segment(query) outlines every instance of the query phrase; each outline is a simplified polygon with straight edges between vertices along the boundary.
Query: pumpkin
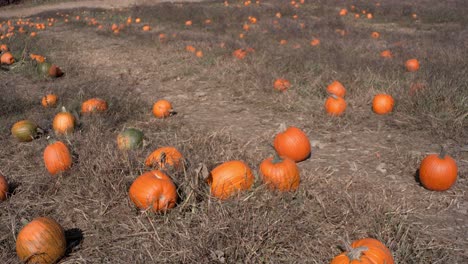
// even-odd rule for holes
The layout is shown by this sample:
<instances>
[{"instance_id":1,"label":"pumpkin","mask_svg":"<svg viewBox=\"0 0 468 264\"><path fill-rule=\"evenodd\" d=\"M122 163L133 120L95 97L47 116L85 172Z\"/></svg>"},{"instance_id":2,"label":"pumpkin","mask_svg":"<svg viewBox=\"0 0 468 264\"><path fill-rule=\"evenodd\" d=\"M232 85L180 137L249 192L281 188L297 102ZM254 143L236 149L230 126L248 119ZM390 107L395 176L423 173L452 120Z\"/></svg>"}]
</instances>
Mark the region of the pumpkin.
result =
<instances>
[{"instance_id":1,"label":"pumpkin","mask_svg":"<svg viewBox=\"0 0 468 264\"><path fill-rule=\"evenodd\" d=\"M91 113L104 112L108 109L108 107L107 102L101 99L97 98L92 98L82 103L81 112L85 114Z\"/></svg>"},{"instance_id":2,"label":"pumpkin","mask_svg":"<svg viewBox=\"0 0 468 264\"><path fill-rule=\"evenodd\" d=\"M458 169L457 165L454 159L446 154L443 147L439 155L435 154L429 155L422 160L419 170L419 179L423 186L429 190L438 191L443 191L447 190L453 186L457 179L457 175Z\"/></svg>"},{"instance_id":3,"label":"pumpkin","mask_svg":"<svg viewBox=\"0 0 468 264\"><path fill-rule=\"evenodd\" d=\"M393 56L390 50L385 50L381 52L380 55L381 57L386 58L392 58Z\"/></svg>"},{"instance_id":4,"label":"pumpkin","mask_svg":"<svg viewBox=\"0 0 468 264\"><path fill-rule=\"evenodd\" d=\"M1 44L0 47L0 52L8 52L9 50L8 46L5 44Z\"/></svg>"},{"instance_id":5,"label":"pumpkin","mask_svg":"<svg viewBox=\"0 0 468 264\"><path fill-rule=\"evenodd\" d=\"M152 28L148 25L146 25L142 27L142 30L145 31L150 31L151 29Z\"/></svg>"},{"instance_id":6,"label":"pumpkin","mask_svg":"<svg viewBox=\"0 0 468 264\"><path fill-rule=\"evenodd\" d=\"M346 9L342 9L339 11L339 15L342 16L346 16L348 14L348 10Z\"/></svg>"},{"instance_id":7,"label":"pumpkin","mask_svg":"<svg viewBox=\"0 0 468 264\"><path fill-rule=\"evenodd\" d=\"M325 109L328 114L332 116L340 116L345 112L346 108L347 105L345 100L341 97L339 97L335 95L330 95L327 99L325 103Z\"/></svg>"},{"instance_id":8,"label":"pumpkin","mask_svg":"<svg viewBox=\"0 0 468 264\"><path fill-rule=\"evenodd\" d=\"M45 62L46 58L43 56L35 54L30 54L30 58L33 60L34 60L39 63L41 63Z\"/></svg>"},{"instance_id":9,"label":"pumpkin","mask_svg":"<svg viewBox=\"0 0 468 264\"><path fill-rule=\"evenodd\" d=\"M53 64L52 64L48 71L48 76L53 77L59 77L63 76L64 73L62 71L59 67Z\"/></svg>"},{"instance_id":10,"label":"pumpkin","mask_svg":"<svg viewBox=\"0 0 468 264\"><path fill-rule=\"evenodd\" d=\"M2 175L0 175L0 201L2 201L6 200L8 192L8 188L9 188L8 184L4 176Z\"/></svg>"},{"instance_id":11,"label":"pumpkin","mask_svg":"<svg viewBox=\"0 0 468 264\"><path fill-rule=\"evenodd\" d=\"M345 245L347 251L333 258L330 264L337 264L366 263L370 264L377 263L393 264L394 262L392 255L390 251L384 244L377 240L372 238L365 238L358 240L354 241L351 245L347 244Z\"/></svg>"},{"instance_id":12,"label":"pumpkin","mask_svg":"<svg viewBox=\"0 0 468 264\"><path fill-rule=\"evenodd\" d=\"M72 159L68 147L64 143L60 141L56 141L48 145L44 151L44 159L45 165L48 171L51 175L55 175L60 172L64 172L70 168L72 164Z\"/></svg>"},{"instance_id":13,"label":"pumpkin","mask_svg":"<svg viewBox=\"0 0 468 264\"><path fill-rule=\"evenodd\" d=\"M47 62L42 62L37 65L37 70L39 74L43 76L47 76L49 74L49 70L51 67L53 65Z\"/></svg>"},{"instance_id":14,"label":"pumpkin","mask_svg":"<svg viewBox=\"0 0 468 264\"><path fill-rule=\"evenodd\" d=\"M346 93L346 90L342 83L336 80L327 86L327 91L329 94L333 94L339 97L344 97Z\"/></svg>"},{"instance_id":15,"label":"pumpkin","mask_svg":"<svg viewBox=\"0 0 468 264\"><path fill-rule=\"evenodd\" d=\"M182 155L176 148L172 147L162 147L157 149L148 156L145 161L145 165L149 167L150 167L154 166L159 168L160 169L165 169L167 166L171 167L178 168L183 160L183 156Z\"/></svg>"},{"instance_id":16,"label":"pumpkin","mask_svg":"<svg viewBox=\"0 0 468 264\"><path fill-rule=\"evenodd\" d=\"M164 100L158 100L153 106L153 107L152 111L155 117L160 118L164 118L169 116L175 111L173 111L171 103L169 101L162 99Z\"/></svg>"},{"instance_id":17,"label":"pumpkin","mask_svg":"<svg viewBox=\"0 0 468 264\"><path fill-rule=\"evenodd\" d=\"M48 94L43 97L42 98L41 103L44 107L48 108L49 107L55 107L57 104L58 99L57 95L53 94Z\"/></svg>"},{"instance_id":18,"label":"pumpkin","mask_svg":"<svg viewBox=\"0 0 468 264\"><path fill-rule=\"evenodd\" d=\"M199 51L196 51L195 55L197 56L195 57L202 58L203 57L203 53L200 49Z\"/></svg>"},{"instance_id":19,"label":"pumpkin","mask_svg":"<svg viewBox=\"0 0 468 264\"><path fill-rule=\"evenodd\" d=\"M21 229L16 240L16 250L18 257L22 263L30 263L43 264L56 263L65 255L66 249L66 242L65 233L61 225L51 218L45 217L39 217L30 222Z\"/></svg>"},{"instance_id":20,"label":"pumpkin","mask_svg":"<svg viewBox=\"0 0 468 264\"><path fill-rule=\"evenodd\" d=\"M316 38L315 38L311 40L310 43L311 46L316 46L320 45L320 40Z\"/></svg>"},{"instance_id":21,"label":"pumpkin","mask_svg":"<svg viewBox=\"0 0 468 264\"><path fill-rule=\"evenodd\" d=\"M287 157L281 159L276 153L274 157L270 157L262 161L260 165L260 174L262 179L264 183L268 188L272 190L274 189L285 192L286 191L294 191L298 188L300 181L299 170L295 162Z\"/></svg>"},{"instance_id":22,"label":"pumpkin","mask_svg":"<svg viewBox=\"0 0 468 264\"><path fill-rule=\"evenodd\" d=\"M373 110L376 114L378 114L383 115L389 113L393 110L394 104L394 100L392 96L387 94L379 94L374 97L372 104Z\"/></svg>"},{"instance_id":23,"label":"pumpkin","mask_svg":"<svg viewBox=\"0 0 468 264\"><path fill-rule=\"evenodd\" d=\"M38 126L33 122L28 120L22 120L14 124L11 130L12 135L17 138L20 142L28 142L33 140L37 135Z\"/></svg>"},{"instance_id":24,"label":"pumpkin","mask_svg":"<svg viewBox=\"0 0 468 264\"><path fill-rule=\"evenodd\" d=\"M141 22L141 18L136 18L135 21L135 23L140 23Z\"/></svg>"},{"instance_id":25,"label":"pumpkin","mask_svg":"<svg viewBox=\"0 0 468 264\"><path fill-rule=\"evenodd\" d=\"M130 187L129 192L129 199L140 209L145 210L149 210L153 212L163 212L175 206L177 199L176 187L172 180L164 173L158 170L153 170L145 173L136 178Z\"/></svg>"},{"instance_id":26,"label":"pumpkin","mask_svg":"<svg viewBox=\"0 0 468 264\"><path fill-rule=\"evenodd\" d=\"M56 134L59 135L64 135L73 133L75 126L75 117L63 107L62 106L62 111L55 116L53 122L53 128Z\"/></svg>"},{"instance_id":27,"label":"pumpkin","mask_svg":"<svg viewBox=\"0 0 468 264\"><path fill-rule=\"evenodd\" d=\"M185 23L185 26L192 26L192 24L193 24L191 20L187 20Z\"/></svg>"},{"instance_id":28,"label":"pumpkin","mask_svg":"<svg viewBox=\"0 0 468 264\"><path fill-rule=\"evenodd\" d=\"M247 54L247 52L243 49L238 49L233 52L233 56L237 58L242 60L243 59L244 59Z\"/></svg>"},{"instance_id":29,"label":"pumpkin","mask_svg":"<svg viewBox=\"0 0 468 264\"><path fill-rule=\"evenodd\" d=\"M380 35L378 32L372 32L371 35L372 38L377 39L381 36Z\"/></svg>"},{"instance_id":30,"label":"pumpkin","mask_svg":"<svg viewBox=\"0 0 468 264\"><path fill-rule=\"evenodd\" d=\"M195 47L191 45L187 45L186 47L186 51L188 51L194 53L196 52L196 48Z\"/></svg>"},{"instance_id":31,"label":"pumpkin","mask_svg":"<svg viewBox=\"0 0 468 264\"><path fill-rule=\"evenodd\" d=\"M296 127L288 127L286 130L277 134L274 139L274 147L279 156L283 157L287 157L297 162L303 161L309 157L311 152L311 147L310 142L307 136L303 131Z\"/></svg>"},{"instance_id":32,"label":"pumpkin","mask_svg":"<svg viewBox=\"0 0 468 264\"><path fill-rule=\"evenodd\" d=\"M226 162L218 166L212 170L207 180L210 186L211 194L216 197L223 200L228 198L240 191L250 189L254 181L254 177L250 168L242 161L235 160Z\"/></svg>"},{"instance_id":33,"label":"pumpkin","mask_svg":"<svg viewBox=\"0 0 468 264\"><path fill-rule=\"evenodd\" d=\"M410 59L405 62L405 66L407 70L407 71L412 72L414 72L418 70L420 66L419 63L420 62L416 59Z\"/></svg>"},{"instance_id":34,"label":"pumpkin","mask_svg":"<svg viewBox=\"0 0 468 264\"><path fill-rule=\"evenodd\" d=\"M3 64L10 65L14 63L15 61L14 57L13 56L10 52L7 52L3 53L0 57L0 63Z\"/></svg>"},{"instance_id":35,"label":"pumpkin","mask_svg":"<svg viewBox=\"0 0 468 264\"><path fill-rule=\"evenodd\" d=\"M133 128L126 128L125 130L118 134L117 139L117 144L119 149L121 150L125 150L134 149L139 147L142 146L143 142L143 132L137 129Z\"/></svg>"},{"instance_id":36,"label":"pumpkin","mask_svg":"<svg viewBox=\"0 0 468 264\"><path fill-rule=\"evenodd\" d=\"M274 89L279 91L283 92L290 88L291 87L291 83L286 79L280 78L278 79L276 79L273 86L274 86Z\"/></svg>"}]
</instances>

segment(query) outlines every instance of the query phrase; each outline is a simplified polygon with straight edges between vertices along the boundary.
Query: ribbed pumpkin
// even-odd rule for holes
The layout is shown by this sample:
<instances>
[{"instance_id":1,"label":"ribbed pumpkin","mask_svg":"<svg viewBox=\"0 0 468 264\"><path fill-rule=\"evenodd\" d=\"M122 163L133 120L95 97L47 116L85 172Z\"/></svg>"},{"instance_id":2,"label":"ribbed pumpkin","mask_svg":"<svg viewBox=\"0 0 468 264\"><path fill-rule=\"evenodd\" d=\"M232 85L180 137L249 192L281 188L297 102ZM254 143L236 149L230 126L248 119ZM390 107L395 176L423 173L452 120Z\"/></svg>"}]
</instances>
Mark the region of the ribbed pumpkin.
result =
<instances>
[{"instance_id":1,"label":"ribbed pumpkin","mask_svg":"<svg viewBox=\"0 0 468 264\"><path fill-rule=\"evenodd\" d=\"M346 92L346 90L342 83L336 80L331 83L331 84L327 86L327 91L329 94L333 94L339 97L343 97L344 99Z\"/></svg>"},{"instance_id":2,"label":"ribbed pumpkin","mask_svg":"<svg viewBox=\"0 0 468 264\"><path fill-rule=\"evenodd\" d=\"M164 100L158 100L153 106L153 107L152 111L155 117L159 118L163 118L168 117L173 113L173 109L171 104L169 101L162 99Z\"/></svg>"},{"instance_id":3,"label":"ribbed pumpkin","mask_svg":"<svg viewBox=\"0 0 468 264\"><path fill-rule=\"evenodd\" d=\"M347 251L333 258L330 264L356 264L360 263L365 264L394 264L394 260L390 251L384 244L377 240L372 238L363 238L365 239L355 240L350 246L349 244L345 245Z\"/></svg>"},{"instance_id":4,"label":"ribbed pumpkin","mask_svg":"<svg viewBox=\"0 0 468 264\"><path fill-rule=\"evenodd\" d=\"M289 127L284 131L279 133L275 136L274 143L274 147L279 156L283 157L287 157L297 162L303 161L309 157L311 151L311 147L310 142L307 136L303 131L296 127Z\"/></svg>"},{"instance_id":5,"label":"ribbed pumpkin","mask_svg":"<svg viewBox=\"0 0 468 264\"><path fill-rule=\"evenodd\" d=\"M10 65L14 63L15 61L14 57L13 56L10 52L7 52L3 53L0 57L0 63L3 64Z\"/></svg>"},{"instance_id":6,"label":"ribbed pumpkin","mask_svg":"<svg viewBox=\"0 0 468 264\"><path fill-rule=\"evenodd\" d=\"M341 116L345 111L347 106L346 102L343 98L332 94L332 95L327 98L325 104L325 109L328 114L332 116Z\"/></svg>"},{"instance_id":7,"label":"ribbed pumpkin","mask_svg":"<svg viewBox=\"0 0 468 264\"><path fill-rule=\"evenodd\" d=\"M430 155L424 158L420 165L419 174L419 178L421 182L424 187L430 190L437 191L444 191L449 189L453 186L457 179L458 168L456 163L454 159L446 154L443 147L439 155L435 154Z\"/></svg>"},{"instance_id":8,"label":"ribbed pumpkin","mask_svg":"<svg viewBox=\"0 0 468 264\"><path fill-rule=\"evenodd\" d=\"M107 102L101 99L97 98L92 98L82 103L81 112L85 114L94 113L103 112L107 111L108 107Z\"/></svg>"},{"instance_id":9,"label":"ribbed pumpkin","mask_svg":"<svg viewBox=\"0 0 468 264\"><path fill-rule=\"evenodd\" d=\"M281 78L277 79L276 79L273 86L274 86L274 89L282 92L287 90L291 87L291 83L286 79Z\"/></svg>"},{"instance_id":10,"label":"ribbed pumpkin","mask_svg":"<svg viewBox=\"0 0 468 264\"><path fill-rule=\"evenodd\" d=\"M33 122L29 120L23 120L14 124L11 130L12 135L17 138L20 142L27 142L32 141L37 135L38 126Z\"/></svg>"},{"instance_id":11,"label":"ribbed pumpkin","mask_svg":"<svg viewBox=\"0 0 468 264\"><path fill-rule=\"evenodd\" d=\"M412 72L416 72L419 68L420 67L419 62L417 59L410 59L405 62L405 66L407 70L407 71Z\"/></svg>"},{"instance_id":12,"label":"ribbed pumpkin","mask_svg":"<svg viewBox=\"0 0 468 264\"><path fill-rule=\"evenodd\" d=\"M235 160L226 162L218 166L211 171L210 175L207 180L209 185L211 186L211 194L216 197L220 199L226 199L230 197L240 191L250 189L254 181L254 177L250 168L242 161Z\"/></svg>"},{"instance_id":13,"label":"ribbed pumpkin","mask_svg":"<svg viewBox=\"0 0 468 264\"><path fill-rule=\"evenodd\" d=\"M65 135L70 134L74 132L75 124L75 117L63 107L62 106L62 111L55 116L53 122L53 128L56 134L59 135Z\"/></svg>"},{"instance_id":14,"label":"ribbed pumpkin","mask_svg":"<svg viewBox=\"0 0 468 264\"><path fill-rule=\"evenodd\" d=\"M45 165L47 169L51 175L55 175L58 173L63 172L67 170L71 167L72 163L72 158L68 148L64 143L60 141L56 141L48 145L44 151L44 156L43 154Z\"/></svg>"},{"instance_id":15,"label":"ribbed pumpkin","mask_svg":"<svg viewBox=\"0 0 468 264\"><path fill-rule=\"evenodd\" d=\"M0 201L2 201L6 200L8 192L8 188L9 188L8 184L4 176L2 175L0 175Z\"/></svg>"},{"instance_id":16,"label":"ribbed pumpkin","mask_svg":"<svg viewBox=\"0 0 468 264\"><path fill-rule=\"evenodd\" d=\"M53 94L48 94L43 97L42 98L41 102L42 106L47 107L45 108L51 107L55 107L57 104L58 99L57 95Z\"/></svg>"},{"instance_id":17,"label":"ribbed pumpkin","mask_svg":"<svg viewBox=\"0 0 468 264\"><path fill-rule=\"evenodd\" d=\"M387 94L379 94L374 97L372 105L373 109L374 112L378 114L383 115L389 113L393 110L394 104L394 100L392 96Z\"/></svg>"},{"instance_id":18,"label":"ribbed pumpkin","mask_svg":"<svg viewBox=\"0 0 468 264\"><path fill-rule=\"evenodd\" d=\"M168 167L178 168L181 164L183 157L182 155L176 148L172 147L162 147L157 149L148 156L145 161L145 165L149 167L156 167L160 169L164 169Z\"/></svg>"},{"instance_id":19,"label":"ribbed pumpkin","mask_svg":"<svg viewBox=\"0 0 468 264\"><path fill-rule=\"evenodd\" d=\"M117 139L118 148L122 150L126 150L138 148L138 147L142 146L143 142L143 132L137 129L133 128L126 128L125 130L118 134Z\"/></svg>"},{"instance_id":20,"label":"ribbed pumpkin","mask_svg":"<svg viewBox=\"0 0 468 264\"><path fill-rule=\"evenodd\" d=\"M168 209L172 208L176 205L177 197L176 187L172 180L164 173L158 170L153 170L145 173L136 178L130 187L129 192L129 196L131 200L135 205L137 207L143 210L149 210L153 212L163 212Z\"/></svg>"},{"instance_id":21,"label":"ribbed pumpkin","mask_svg":"<svg viewBox=\"0 0 468 264\"><path fill-rule=\"evenodd\" d=\"M48 217L40 217L35 219L22 228L17 237L16 244L16 250L18 257L22 263L47 264L57 263L65 255L66 249L66 240L64 231L60 224Z\"/></svg>"},{"instance_id":22,"label":"ribbed pumpkin","mask_svg":"<svg viewBox=\"0 0 468 264\"><path fill-rule=\"evenodd\" d=\"M260 174L263 181L269 189L274 189L285 192L286 191L294 191L298 188L300 181L299 169L294 161L288 158L280 158L277 154L273 157L270 157L264 160L260 165Z\"/></svg>"}]
</instances>

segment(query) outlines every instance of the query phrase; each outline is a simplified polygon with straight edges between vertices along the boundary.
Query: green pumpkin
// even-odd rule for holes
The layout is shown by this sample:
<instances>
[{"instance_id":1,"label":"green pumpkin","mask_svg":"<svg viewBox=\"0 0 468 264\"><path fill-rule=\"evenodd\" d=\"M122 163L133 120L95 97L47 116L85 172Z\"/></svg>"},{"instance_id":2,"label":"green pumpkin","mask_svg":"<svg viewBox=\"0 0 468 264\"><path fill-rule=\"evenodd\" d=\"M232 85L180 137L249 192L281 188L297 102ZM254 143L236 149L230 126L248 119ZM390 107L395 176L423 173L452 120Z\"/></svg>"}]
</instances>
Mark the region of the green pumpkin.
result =
<instances>
[{"instance_id":1,"label":"green pumpkin","mask_svg":"<svg viewBox=\"0 0 468 264\"><path fill-rule=\"evenodd\" d=\"M44 62L43 63L39 63L37 67L37 70L40 75L44 76L48 76L49 74L49 70L52 65L50 64L52 63Z\"/></svg>"},{"instance_id":2,"label":"green pumpkin","mask_svg":"<svg viewBox=\"0 0 468 264\"><path fill-rule=\"evenodd\" d=\"M12 135L17 138L20 142L27 142L32 141L37 135L38 126L33 122L28 120L23 120L14 124L11 130Z\"/></svg>"},{"instance_id":3,"label":"green pumpkin","mask_svg":"<svg viewBox=\"0 0 468 264\"><path fill-rule=\"evenodd\" d=\"M133 128L127 128L117 136L117 142L119 149L123 150L127 150L136 148L142 146L143 140L143 132L137 129Z\"/></svg>"}]
</instances>

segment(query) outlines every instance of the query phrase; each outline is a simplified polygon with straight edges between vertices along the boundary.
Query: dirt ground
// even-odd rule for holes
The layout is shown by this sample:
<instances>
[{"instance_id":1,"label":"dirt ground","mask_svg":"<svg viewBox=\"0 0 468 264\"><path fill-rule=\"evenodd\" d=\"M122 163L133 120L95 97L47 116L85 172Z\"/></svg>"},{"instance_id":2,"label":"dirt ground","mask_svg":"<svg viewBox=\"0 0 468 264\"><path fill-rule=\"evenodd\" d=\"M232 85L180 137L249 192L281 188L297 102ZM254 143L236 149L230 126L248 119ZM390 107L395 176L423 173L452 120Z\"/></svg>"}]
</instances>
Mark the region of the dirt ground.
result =
<instances>
[{"instance_id":1,"label":"dirt ground","mask_svg":"<svg viewBox=\"0 0 468 264\"><path fill-rule=\"evenodd\" d=\"M390 116L377 116L370 109L370 100L383 84L388 85L404 102L407 92L398 90L412 78L398 70L386 71L390 65L371 60L373 66L361 67L356 64L367 60L364 55L339 58L320 73L306 62L296 60L310 55L326 65L325 58L343 41L322 34L325 52L285 50L272 44L262 51L264 38L251 43L259 45L252 57L244 61L235 60L217 44L226 38L228 50L240 45L238 40L229 41L229 29L221 28L213 32L199 28L192 30L183 28L184 15L177 21L170 17L153 23L151 33L145 34L136 28L124 31L118 36L79 24L60 23L40 33L34 47L63 68L66 76L56 79L39 79L28 72L0 72L1 109L6 118L1 120L1 141L0 173L19 186L9 200L0 204L0 256L7 263L16 263L14 239L23 222L45 213L60 221L68 231L78 229L80 239L61 263L141 263L154 262L191 263L198 261L205 263L325 263L340 252L340 237L348 235L353 239L369 236L381 239L392 251L397 263L463 263L468 260L468 201L467 197L468 145L466 116L451 124L449 131L441 131L441 118L426 119L406 110L418 103L402 102ZM302 180L300 190L294 194L270 194L258 182L253 191L225 204L209 198L202 184L195 199L188 194L186 180L191 184L198 175L197 167L203 163L210 169L228 159L244 159L256 170L261 160L271 154L270 144L282 123L302 128L312 141L312 157L299 164ZM9 129L14 122L23 118L33 118L42 128L49 129L55 111L41 108L36 101L47 92L56 92L71 109L85 99L95 96L107 98L112 112L103 118L82 118L80 131L67 140L77 155L72 171L52 180L43 167L40 153L48 140L44 138L18 145L10 135ZM176 145L192 164L186 172L173 174L186 199L167 215L154 215L137 212L127 198L128 185L145 169L141 161L153 148L164 145ZM206 16L221 3L158 4L153 1L74 1L26 7L10 7L0 10L0 18L39 16L45 17L57 13L109 16L113 19L174 12L178 8L187 7L186 16ZM456 185L447 192L429 192L417 182L417 168L424 157L439 150L442 144L457 161L459 172ZM336 74L331 71L354 71L343 76L350 87L347 113L344 118L331 118L323 113L323 89ZM127 155L115 149L115 135L124 127L137 127L145 132L146 142L143 149ZM403 39L416 33L423 39L418 47L426 47L428 53L433 32L417 25L404 27L376 22L373 27ZM178 114L166 120L157 120L151 116L151 105L160 98L170 100ZM295 71L293 89L283 94L270 91L273 77ZM381 42L372 47L366 41L355 40L357 50L377 50L390 44ZM206 56L200 60L183 50L189 44L202 47ZM466 63L448 74L447 80L462 76L467 68ZM455 66L458 54L467 54L460 45L446 63ZM424 57L428 70L418 78L425 78L438 70ZM158 41L159 33L179 34L165 42ZM334 0L324 11L336 10L345 4ZM466 77L457 81L462 92L467 82ZM359 22L351 22L357 29L367 28ZM275 3L266 2L273 8L266 10L274 15ZM468 113L468 108L452 110L457 113ZM433 81L433 90L439 89L438 82ZM251 12L262 16L264 9ZM150 2L155 3L150 7L141 7Z\"/></svg>"}]
</instances>

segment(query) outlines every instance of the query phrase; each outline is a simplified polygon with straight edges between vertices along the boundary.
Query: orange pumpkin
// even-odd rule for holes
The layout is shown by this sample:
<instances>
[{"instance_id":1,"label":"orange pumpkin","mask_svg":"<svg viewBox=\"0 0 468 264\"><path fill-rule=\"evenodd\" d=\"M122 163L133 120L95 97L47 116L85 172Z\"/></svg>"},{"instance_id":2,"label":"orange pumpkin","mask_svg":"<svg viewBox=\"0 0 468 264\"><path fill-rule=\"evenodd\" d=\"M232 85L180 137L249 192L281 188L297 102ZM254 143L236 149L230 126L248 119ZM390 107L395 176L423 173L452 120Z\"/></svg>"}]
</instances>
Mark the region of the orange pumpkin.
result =
<instances>
[{"instance_id":1,"label":"orange pumpkin","mask_svg":"<svg viewBox=\"0 0 468 264\"><path fill-rule=\"evenodd\" d=\"M456 163L454 159L445 153L444 149L442 149L439 155L435 154L430 155L424 158L420 165L419 172L419 179L424 187L430 190L437 191L444 191L449 189L453 186L457 179L458 168Z\"/></svg>"},{"instance_id":2,"label":"orange pumpkin","mask_svg":"<svg viewBox=\"0 0 468 264\"><path fill-rule=\"evenodd\" d=\"M151 29L152 28L148 25L146 25L142 27L142 30L145 31L150 31Z\"/></svg>"},{"instance_id":3,"label":"orange pumpkin","mask_svg":"<svg viewBox=\"0 0 468 264\"><path fill-rule=\"evenodd\" d=\"M316 38L315 38L311 40L310 43L311 46L316 46L320 45L320 40Z\"/></svg>"},{"instance_id":4,"label":"orange pumpkin","mask_svg":"<svg viewBox=\"0 0 468 264\"><path fill-rule=\"evenodd\" d=\"M390 50L385 50L381 52L380 55L381 57L386 58L392 58L393 56Z\"/></svg>"},{"instance_id":5,"label":"orange pumpkin","mask_svg":"<svg viewBox=\"0 0 468 264\"><path fill-rule=\"evenodd\" d=\"M45 57L44 57L40 55L34 54L30 54L30 58L33 60L38 61L36 62L41 63L45 62Z\"/></svg>"},{"instance_id":6,"label":"orange pumpkin","mask_svg":"<svg viewBox=\"0 0 468 264\"><path fill-rule=\"evenodd\" d=\"M233 56L237 58L242 60L243 59L244 59L247 54L247 52L243 49L238 49L233 52Z\"/></svg>"},{"instance_id":7,"label":"orange pumpkin","mask_svg":"<svg viewBox=\"0 0 468 264\"><path fill-rule=\"evenodd\" d=\"M66 242L65 233L61 225L51 218L45 217L40 217L35 219L22 228L17 237L16 242L16 250L18 257L22 263L32 263L43 264L56 263L65 255L66 249Z\"/></svg>"},{"instance_id":8,"label":"orange pumpkin","mask_svg":"<svg viewBox=\"0 0 468 264\"><path fill-rule=\"evenodd\" d=\"M155 117L160 118L164 118L168 117L174 112L172 106L170 102L166 100L158 100L153 106L153 107L152 111Z\"/></svg>"},{"instance_id":9,"label":"orange pumpkin","mask_svg":"<svg viewBox=\"0 0 468 264\"><path fill-rule=\"evenodd\" d=\"M394 100L392 96L387 94L379 94L374 97L372 105L373 107L373 111L378 114L383 115L389 113L393 110L394 104Z\"/></svg>"},{"instance_id":10,"label":"orange pumpkin","mask_svg":"<svg viewBox=\"0 0 468 264\"><path fill-rule=\"evenodd\" d=\"M187 45L185 49L187 49L185 50L193 53L197 52L196 51L196 48L195 47L191 45Z\"/></svg>"},{"instance_id":11,"label":"orange pumpkin","mask_svg":"<svg viewBox=\"0 0 468 264\"><path fill-rule=\"evenodd\" d=\"M0 47L0 51L3 52L8 52L9 50L8 46L5 44L1 44Z\"/></svg>"},{"instance_id":12,"label":"orange pumpkin","mask_svg":"<svg viewBox=\"0 0 468 264\"><path fill-rule=\"evenodd\" d=\"M187 20L185 23L185 26L192 26L192 24L193 24L191 20Z\"/></svg>"},{"instance_id":13,"label":"orange pumpkin","mask_svg":"<svg viewBox=\"0 0 468 264\"><path fill-rule=\"evenodd\" d=\"M274 85L273 85L275 90L283 92L287 90L291 87L291 83L286 79L280 78L275 80Z\"/></svg>"},{"instance_id":14,"label":"orange pumpkin","mask_svg":"<svg viewBox=\"0 0 468 264\"><path fill-rule=\"evenodd\" d=\"M10 65L14 63L15 61L15 60L13 56L10 52L6 52L2 54L0 58L0 63L3 64Z\"/></svg>"},{"instance_id":15,"label":"orange pumpkin","mask_svg":"<svg viewBox=\"0 0 468 264\"><path fill-rule=\"evenodd\" d=\"M260 174L263 181L269 189L276 189L280 191L294 191L298 188L300 181L299 169L294 161L288 158L281 158L277 155L274 157L270 157L264 160L260 165Z\"/></svg>"},{"instance_id":16,"label":"orange pumpkin","mask_svg":"<svg viewBox=\"0 0 468 264\"><path fill-rule=\"evenodd\" d=\"M372 32L371 35L372 38L377 39L380 37L380 33L376 32Z\"/></svg>"},{"instance_id":17,"label":"orange pumpkin","mask_svg":"<svg viewBox=\"0 0 468 264\"><path fill-rule=\"evenodd\" d=\"M103 112L107 111L108 107L107 102L101 99L97 98L92 98L82 103L81 112L85 114L92 113Z\"/></svg>"},{"instance_id":18,"label":"orange pumpkin","mask_svg":"<svg viewBox=\"0 0 468 264\"><path fill-rule=\"evenodd\" d=\"M197 56L195 57L202 58L203 56L203 52L201 50L197 50L199 51L196 51L195 55Z\"/></svg>"},{"instance_id":19,"label":"orange pumpkin","mask_svg":"<svg viewBox=\"0 0 468 264\"><path fill-rule=\"evenodd\" d=\"M141 18L136 18L135 21L135 23L140 23L141 22Z\"/></svg>"},{"instance_id":20,"label":"orange pumpkin","mask_svg":"<svg viewBox=\"0 0 468 264\"><path fill-rule=\"evenodd\" d=\"M211 187L211 194L216 197L223 200L228 198L242 190L246 190L250 189L254 181L254 177L250 168L242 161L235 160L226 162L218 166L212 170L208 179L208 183Z\"/></svg>"},{"instance_id":21,"label":"orange pumpkin","mask_svg":"<svg viewBox=\"0 0 468 264\"><path fill-rule=\"evenodd\" d=\"M310 142L306 134L300 129L296 127L289 127L284 131L279 133L275 136L274 143L274 147L280 157L287 157L297 162L303 161L309 157L311 152L311 147Z\"/></svg>"},{"instance_id":22,"label":"orange pumpkin","mask_svg":"<svg viewBox=\"0 0 468 264\"><path fill-rule=\"evenodd\" d=\"M339 97L345 97L346 91L346 90L342 83L336 80L327 86L327 91L329 94L333 94Z\"/></svg>"},{"instance_id":23,"label":"orange pumpkin","mask_svg":"<svg viewBox=\"0 0 468 264\"><path fill-rule=\"evenodd\" d=\"M8 192L8 188L9 188L8 184L4 176L2 175L0 175L0 201L2 201L6 200Z\"/></svg>"},{"instance_id":24,"label":"orange pumpkin","mask_svg":"<svg viewBox=\"0 0 468 264\"><path fill-rule=\"evenodd\" d=\"M415 72L419 69L420 65L418 60L416 59L410 59L405 62L405 66L407 70L407 71L411 72Z\"/></svg>"},{"instance_id":25,"label":"orange pumpkin","mask_svg":"<svg viewBox=\"0 0 468 264\"><path fill-rule=\"evenodd\" d=\"M346 16L348 14L348 10L346 9L342 9L339 11L339 15L342 16Z\"/></svg>"},{"instance_id":26,"label":"orange pumpkin","mask_svg":"<svg viewBox=\"0 0 468 264\"><path fill-rule=\"evenodd\" d=\"M59 135L65 135L73 133L75 126L75 118L70 112L66 111L65 107L62 107L62 112L58 113L54 118L53 123L53 128L56 134Z\"/></svg>"},{"instance_id":27,"label":"orange pumpkin","mask_svg":"<svg viewBox=\"0 0 468 264\"><path fill-rule=\"evenodd\" d=\"M51 107L55 107L57 104L58 99L57 95L53 94L48 94L43 97L42 98L41 102L42 106L47 107L45 108Z\"/></svg>"},{"instance_id":28,"label":"orange pumpkin","mask_svg":"<svg viewBox=\"0 0 468 264\"><path fill-rule=\"evenodd\" d=\"M325 103L325 109L328 114L332 116L341 116L345 112L347 105L345 100L341 97L339 97L335 95L330 95L332 96L328 97Z\"/></svg>"},{"instance_id":29,"label":"orange pumpkin","mask_svg":"<svg viewBox=\"0 0 468 264\"><path fill-rule=\"evenodd\" d=\"M45 165L47 169L51 175L55 175L60 172L64 172L70 168L72 164L72 159L68 148L65 144L60 141L57 141L48 145L44 151L44 159Z\"/></svg>"},{"instance_id":30,"label":"orange pumpkin","mask_svg":"<svg viewBox=\"0 0 468 264\"><path fill-rule=\"evenodd\" d=\"M162 147L157 149L148 156L145 161L145 165L149 167L153 167L154 166L160 169L164 169L168 167L178 168L183 160L183 156L182 155L176 148L172 147Z\"/></svg>"},{"instance_id":31,"label":"orange pumpkin","mask_svg":"<svg viewBox=\"0 0 468 264\"><path fill-rule=\"evenodd\" d=\"M164 212L169 209L175 207L177 199L177 194L176 187L172 180L164 173L158 170L153 170L145 173L136 178L130 187L129 192L129 199L140 209L145 210L149 210L153 212Z\"/></svg>"},{"instance_id":32,"label":"orange pumpkin","mask_svg":"<svg viewBox=\"0 0 468 264\"><path fill-rule=\"evenodd\" d=\"M347 251L333 258L330 264L356 264L360 263L365 264L381 263L390 264L394 264L393 256L388 248L384 244L377 240L372 238L365 238L358 240L354 241L351 245L347 244L346 249Z\"/></svg>"}]
</instances>

